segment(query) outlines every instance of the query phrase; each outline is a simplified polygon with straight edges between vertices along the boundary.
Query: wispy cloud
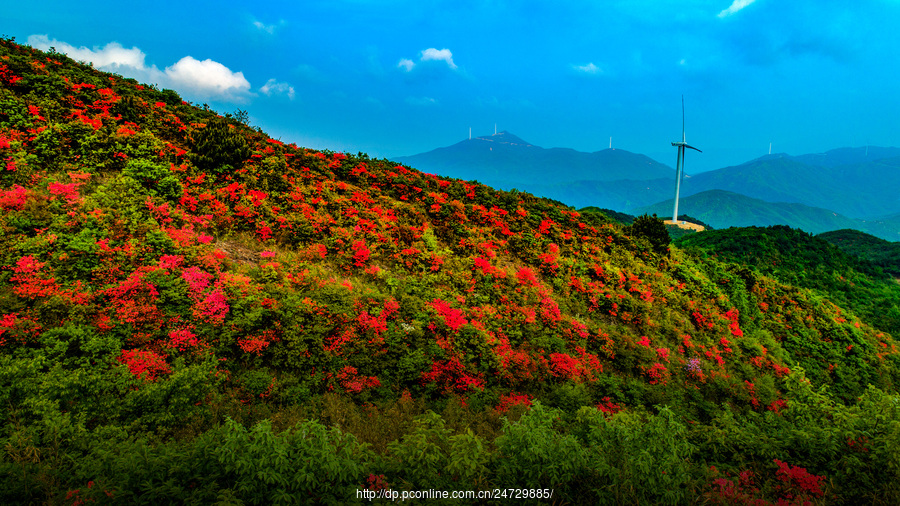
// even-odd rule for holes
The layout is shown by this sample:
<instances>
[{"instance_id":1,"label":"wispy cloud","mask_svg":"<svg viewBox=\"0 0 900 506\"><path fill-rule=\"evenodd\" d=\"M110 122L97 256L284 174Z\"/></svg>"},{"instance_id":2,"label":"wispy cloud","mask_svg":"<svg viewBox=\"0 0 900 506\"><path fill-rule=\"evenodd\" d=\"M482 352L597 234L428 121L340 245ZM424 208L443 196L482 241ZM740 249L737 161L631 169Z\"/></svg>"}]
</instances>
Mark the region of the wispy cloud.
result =
<instances>
[{"instance_id":1,"label":"wispy cloud","mask_svg":"<svg viewBox=\"0 0 900 506\"><path fill-rule=\"evenodd\" d=\"M161 70L155 65L147 66L145 53L136 47L127 49L117 42L111 42L102 47L95 46L91 49L83 46L77 47L62 41L51 39L46 35L30 35L27 44L45 51L52 47L74 59L88 63L102 69L116 72L128 77L189 93L197 98L206 99L212 98L228 101L243 102L248 96L251 85L244 77L242 72L234 72L224 65L211 59L199 60L187 55L173 65Z\"/></svg>"},{"instance_id":2,"label":"wispy cloud","mask_svg":"<svg viewBox=\"0 0 900 506\"><path fill-rule=\"evenodd\" d=\"M279 20L279 22L274 24L266 24L258 20L253 20L252 24L256 28L261 31L273 35L277 29L285 25L287 23L283 20Z\"/></svg>"},{"instance_id":3,"label":"wispy cloud","mask_svg":"<svg viewBox=\"0 0 900 506\"><path fill-rule=\"evenodd\" d=\"M734 14L755 2L755 0L734 0L732 4L727 8L718 13L718 18L723 18Z\"/></svg>"},{"instance_id":4,"label":"wispy cloud","mask_svg":"<svg viewBox=\"0 0 900 506\"><path fill-rule=\"evenodd\" d=\"M284 94L291 100L293 100L295 96L295 90L289 83L283 82L279 82L275 79L271 78L261 87L259 91L268 96Z\"/></svg>"},{"instance_id":5,"label":"wispy cloud","mask_svg":"<svg viewBox=\"0 0 900 506\"><path fill-rule=\"evenodd\" d=\"M397 68L403 68L406 72L410 72L414 67L416 63L409 59L401 59L397 66L399 67Z\"/></svg>"},{"instance_id":6,"label":"wispy cloud","mask_svg":"<svg viewBox=\"0 0 900 506\"><path fill-rule=\"evenodd\" d=\"M437 104L437 100L433 98L429 97L406 97L406 103L410 105L419 106L429 106Z\"/></svg>"},{"instance_id":7,"label":"wispy cloud","mask_svg":"<svg viewBox=\"0 0 900 506\"><path fill-rule=\"evenodd\" d=\"M585 65L573 65L574 69L579 72L592 75L600 74L603 72L601 68L598 67L592 62Z\"/></svg>"}]
</instances>

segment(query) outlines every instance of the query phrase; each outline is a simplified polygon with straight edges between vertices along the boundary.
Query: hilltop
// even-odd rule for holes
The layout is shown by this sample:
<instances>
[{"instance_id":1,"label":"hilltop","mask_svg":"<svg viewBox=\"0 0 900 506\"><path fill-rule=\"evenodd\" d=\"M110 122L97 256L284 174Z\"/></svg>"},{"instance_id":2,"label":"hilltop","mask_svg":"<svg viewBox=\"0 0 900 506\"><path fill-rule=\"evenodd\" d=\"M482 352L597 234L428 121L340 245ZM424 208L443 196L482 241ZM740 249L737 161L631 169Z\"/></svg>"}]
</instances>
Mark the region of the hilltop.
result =
<instances>
[{"instance_id":1,"label":"hilltop","mask_svg":"<svg viewBox=\"0 0 900 506\"><path fill-rule=\"evenodd\" d=\"M493 135L468 139L446 147L415 155L395 158L397 162L412 166L426 172L457 178L473 180L506 188L521 188L539 181L546 185L550 185L583 180L600 181L657 179L673 177L674 169L642 155L619 149L606 149L590 153L582 152L567 148L543 148L532 144L508 132L504 131ZM553 167L552 172L548 172L547 167Z\"/></svg>"},{"instance_id":2,"label":"hilltop","mask_svg":"<svg viewBox=\"0 0 900 506\"><path fill-rule=\"evenodd\" d=\"M870 262L876 265L894 277L900 277L900 245L896 242L891 242L857 230L843 229L819 234L819 237L827 241L846 253Z\"/></svg>"},{"instance_id":3,"label":"hilltop","mask_svg":"<svg viewBox=\"0 0 900 506\"><path fill-rule=\"evenodd\" d=\"M749 269L670 246L664 224L646 216L627 226L529 194L431 174L387 160L305 148L280 141L243 122L246 114L222 114L184 102L178 94L78 64L69 58L0 40L0 228L0 403L3 407L0 501L7 503L363 503L358 491L530 489L543 502L660 503L890 502L900 499L895 451L900 432L900 354L893 336L821 295Z\"/></svg>"}]
</instances>

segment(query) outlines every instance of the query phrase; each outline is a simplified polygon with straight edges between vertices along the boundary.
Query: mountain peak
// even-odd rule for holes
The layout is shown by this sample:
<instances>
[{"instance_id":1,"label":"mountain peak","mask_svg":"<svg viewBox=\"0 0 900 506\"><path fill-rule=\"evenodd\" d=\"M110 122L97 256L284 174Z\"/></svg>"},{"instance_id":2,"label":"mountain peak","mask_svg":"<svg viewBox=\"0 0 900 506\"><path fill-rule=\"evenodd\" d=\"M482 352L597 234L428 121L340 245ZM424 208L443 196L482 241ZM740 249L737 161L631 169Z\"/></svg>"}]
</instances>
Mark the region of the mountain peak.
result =
<instances>
[{"instance_id":1,"label":"mountain peak","mask_svg":"<svg viewBox=\"0 0 900 506\"><path fill-rule=\"evenodd\" d=\"M528 146L533 146L532 144L507 131L502 131L492 135L474 138L471 140L487 141L513 145Z\"/></svg>"}]
</instances>

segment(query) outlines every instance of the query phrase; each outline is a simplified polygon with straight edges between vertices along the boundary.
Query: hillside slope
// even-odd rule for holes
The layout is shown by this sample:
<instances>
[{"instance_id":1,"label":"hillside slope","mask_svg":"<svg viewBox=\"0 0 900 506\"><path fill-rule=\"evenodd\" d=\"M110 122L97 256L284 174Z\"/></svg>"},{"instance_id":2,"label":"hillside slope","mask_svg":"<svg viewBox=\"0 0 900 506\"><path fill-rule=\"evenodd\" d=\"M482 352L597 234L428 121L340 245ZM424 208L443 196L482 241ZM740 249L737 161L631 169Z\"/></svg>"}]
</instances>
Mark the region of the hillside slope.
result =
<instances>
[{"instance_id":1,"label":"hillside slope","mask_svg":"<svg viewBox=\"0 0 900 506\"><path fill-rule=\"evenodd\" d=\"M846 252L821 236L813 236L803 231L782 226L738 228L694 234L678 239L677 245L687 248L697 248L718 259L750 266L760 273L774 277L787 284L812 289L880 329L900 336L900 286L875 263Z\"/></svg>"},{"instance_id":2,"label":"hillside slope","mask_svg":"<svg viewBox=\"0 0 900 506\"><path fill-rule=\"evenodd\" d=\"M822 233L818 237L827 241L848 254L873 263L894 277L900 277L900 243L888 241L857 230L846 229Z\"/></svg>"},{"instance_id":3,"label":"hillside slope","mask_svg":"<svg viewBox=\"0 0 900 506\"><path fill-rule=\"evenodd\" d=\"M549 502L662 503L752 501L895 501L900 495L895 446L900 433L898 349L893 339L820 296L741 268L652 244L638 231L530 195L427 174L386 160L304 149L182 101L177 94L97 71L54 53L44 53L3 39L0 43L0 228L0 401L3 411L0 501L7 503L363 503L358 491L491 490L512 486L554 493Z\"/></svg>"}]
</instances>

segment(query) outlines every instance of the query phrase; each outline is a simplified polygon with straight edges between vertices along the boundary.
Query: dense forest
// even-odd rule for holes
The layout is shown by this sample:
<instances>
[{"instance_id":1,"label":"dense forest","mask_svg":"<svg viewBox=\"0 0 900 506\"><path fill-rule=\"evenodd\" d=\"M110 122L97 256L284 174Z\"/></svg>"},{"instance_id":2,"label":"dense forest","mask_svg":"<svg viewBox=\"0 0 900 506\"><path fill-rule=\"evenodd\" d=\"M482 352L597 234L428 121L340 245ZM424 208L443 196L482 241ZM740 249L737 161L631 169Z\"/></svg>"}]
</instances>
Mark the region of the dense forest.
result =
<instances>
[{"instance_id":1,"label":"dense forest","mask_svg":"<svg viewBox=\"0 0 900 506\"><path fill-rule=\"evenodd\" d=\"M900 277L900 243L887 241L858 230L845 229L819 234L818 237L822 238L848 254L867 260L881 268L884 272L896 277Z\"/></svg>"},{"instance_id":2,"label":"dense forest","mask_svg":"<svg viewBox=\"0 0 900 506\"><path fill-rule=\"evenodd\" d=\"M878 328L894 335L900 334L900 285L877 264L864 257L857 256L861 248L847 251L832 244L826 237L841 237L834 232L813 236L801 230L782 226L734 228L683 237L675 242L681 247L694 249L700 256L709 255L721 260L749 266L759 273L773 277L786 284L811 289ZM879 243L894 244L857 231L849 231L853 237L862 236L873 240L886 251L891 250ZM881 262L890 268L890 262Z\"/></svg>"},{"instance_id":3,"label":"dense forest","mask_svg":"<svg viewBox=\"0 0 900 506\"><path fill-rule=\"evenodd\" d=\"M542 504L895 504L900 502L900 358L896 342L880 321L845 307L828 292L787 282L780 274L720 260L697 249L671 246L663 222L643 216L628 226L531 195L433 175L367 156L306 149L279 141L248 125L243 111L224 115L183 101L177 93L99 71L59 55L0 40L0 414L0 502L31 504L227 504L366 503L359 491L414 493L425 489L515 494Z\"/></svg>"}]
</instances>

